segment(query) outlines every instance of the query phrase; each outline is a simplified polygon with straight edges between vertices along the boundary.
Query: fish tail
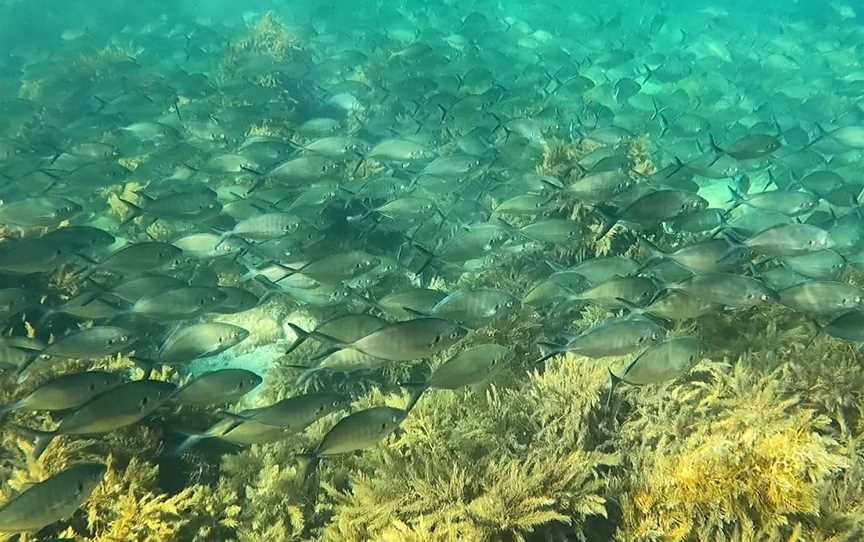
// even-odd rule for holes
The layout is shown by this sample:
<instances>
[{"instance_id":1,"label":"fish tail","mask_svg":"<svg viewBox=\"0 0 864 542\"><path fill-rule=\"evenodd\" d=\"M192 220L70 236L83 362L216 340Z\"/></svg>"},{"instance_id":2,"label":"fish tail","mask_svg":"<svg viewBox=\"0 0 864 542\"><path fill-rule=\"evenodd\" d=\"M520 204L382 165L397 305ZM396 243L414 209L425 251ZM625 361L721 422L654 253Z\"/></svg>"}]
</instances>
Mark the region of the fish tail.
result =
<instances>
[{"instance_id":1,"label":"fish tail","mask_svg":"<svg viewBox=\"0 0 864 542\"><path fill-rule=\"evenodd\" d=\"M311 452L310 453L298 454L297 458L302 475L301 480L302 478L304 484L314 479L314 476L317 475L317 469L320 463L321 458L317 453Z\"/></svg>"},{"instance_id":2,"label":"fish tail","mask_svg":"<svg viewBox=\"0 0 864 542\"><path fill-rule=\"evenodd\" d=\"M308 367L296 365L293 365L289 367L300 369L304 369L302 373L296 378L295 384L299 387L305 387L308 381L316 374L322 371L323 369L316 367Z\"/></svg>"},{"instance_id":3,"label":"fish tail","mask_svg":"<svg viewBox=\"0 0 864 542\"><path fill-rule=\"evenodd\" d=\"M408 389L411 393L410 398L405 408L406 412L410 412L424 394L429 388L428 384L424 382L407 382L405 383L400 383L399 385Z\"/></svg>"},{"instance_id":4,"label":"fish tail","mask_svg":"<svg viewBox=\"0 0 864 542\"><path fill-rule=\"evenodd\" d=\"M744 195L735 188L731 186L727 186L731 196L729 203L733 203L735 208L744 203L745 198Z\"/></svg>"},{"instance_id":5,"label":"fish tail","mask_svg":"<svg viewBox=\"0 0 864 542\"><path fill-rule=\"evenodd\" d=\"M17 425L11 425L10 427L15 431L23 434L28 438L32 439L34 447L32 451L32 455L34 459L38 460L47 448L53 439L58 434L54 431L43 431Z\"/></svg>"},{"instance_id":6,"label":"fish tail","mask_svg":"<svg viewBox=\"0 0 864 542\"><path fill-rule=\"evenodd\" d=\"M283 354L288 355L302 344L310 337L310 333L297 325L289 322L284 322L283 326L291 330L297 337Z\"/></svg>"},{"instance_id":7,"label":"fish tail","mask_svg":"<svg viewBox=\"0 0 864 542\"><path fill-rule=\"evenodd\" d=\"M117 197L117 199L126 212L127 216L120 224L124 226L136 218L144 214L143 209L139 206L121 197Z\"/></svg>"},{"instance_id":8,"label":"fish tail","mask_svg":"<svg viewBox=\"0 0 864 542\"><path fill-rule=\"evenodd\" d=\"M815 138L804 146L802 150L808 149L809 148L828 136L828 133L821 124L817 122L815 126L817 130L817 134Z\"/></svg>"},{"instance_id":9,"label":"fish tail","mask_svg":"<svg viewBox=\"0 0 864 542\"><path fill-rule=\"evenodd\" d=\"M725 150L724 150L717 144L712 132L711 134L709 131L709 142L711 149L719 154L725 154Z\"/></svg>"},{"instance_id":10,"label":"fish tail","mask_svg":"<svg viewBox=\"0 0 864 542\"><path fill-rule=\"evenodd\" d=\"M647 253L648 257L645 264L643 264L642 271L651 262L654 260L666 258L667 254L654 244L642 235L638 235L638 242L641 248Z\"/></svg>"}]
</instances>

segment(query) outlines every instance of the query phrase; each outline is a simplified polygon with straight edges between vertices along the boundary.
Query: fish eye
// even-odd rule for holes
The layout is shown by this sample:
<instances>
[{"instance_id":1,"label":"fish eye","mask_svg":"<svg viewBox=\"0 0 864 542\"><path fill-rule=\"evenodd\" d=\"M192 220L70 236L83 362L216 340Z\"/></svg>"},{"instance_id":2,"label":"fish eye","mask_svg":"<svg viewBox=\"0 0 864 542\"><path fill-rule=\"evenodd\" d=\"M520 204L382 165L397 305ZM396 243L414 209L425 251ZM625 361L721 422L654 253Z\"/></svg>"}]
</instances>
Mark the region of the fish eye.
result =
<instances>
[{"instance_id":1,"label":"fish eye","mask_svg":"<svg viewBox=\"0 0 864 542\"><path fill-rule=\"evenodd\" d=\"M331 404L332 407L338 407L339 405L339 401L337 400L333 400Z\"/></svg>"},{"instance_id":2,"label":"fish eye","mask_svg":"<svg viewBox=\"0 0 864 542\"><path fill-rule=\"evenodd\" d=\"M859 304L861 302L861 298L860 296L856 296L853 301L854 301L855 304Z\"/></svg>"}]
</instances>

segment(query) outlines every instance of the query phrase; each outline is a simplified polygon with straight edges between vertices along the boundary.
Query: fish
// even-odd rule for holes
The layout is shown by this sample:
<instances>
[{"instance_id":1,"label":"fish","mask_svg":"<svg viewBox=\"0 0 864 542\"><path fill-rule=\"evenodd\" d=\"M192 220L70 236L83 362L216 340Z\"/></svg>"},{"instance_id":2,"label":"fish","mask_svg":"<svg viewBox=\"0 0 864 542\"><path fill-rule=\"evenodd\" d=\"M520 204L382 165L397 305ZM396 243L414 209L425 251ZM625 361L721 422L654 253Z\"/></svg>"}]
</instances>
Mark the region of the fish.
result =
<instances>
[{"instance_id":1,"label":"fish","mask_svg":"<svg viewBox=\"0 0 864 542\"><path fill-rule=\"evenodd\" d=\"M15 411L23 409L33 410L60 411L77 408L96 396L125 382L123 377L115 373L103 371L87 371L85 372L65 374L42 383L20 399L11 404L0 406L0 419Z\"/></svg>"},{"instance_id":2,"label":"fish","mask_svg":"<svg viewBox=\"0 0 864 542\"><path fill-rule=\"evenodd\" d=\"M81 278L85 278L97 270L101 270L123 274L132 274L155 270L172 264L178 265L182 254L182 250L168 243L156 241L146 241L138 243L131 243L110 254L103 260L94 264Z\"/></svg>"},{"instance_id":3,"label":"fish","mask_svg":"<svg viewBox=\"0 0 864 542\"><path fill-rule=\"evenodd\" d=\"M324 458L337 456L359 451L373 447L383 440L397 429L408 414L406 410L383 406L378 406L355 412L343 418L327 432L312 454L316 458Z\"/></svg>"},{"instance_id":4,"label":"fish","mask_svg":"<svg viewBox=\"0 0 864 542\"><path fill-rule=\"evenodd\" d=\"M498 318L504 317L518 308L518 300L511 294L503 290L488 289L479 289L454 291L436 303L425 316L431 315L439 318L472 326Z\"/></svg>"},{"instance_id":5,"label":"fish","mask_svg":"<svg viewBox=\"0 0 864 542\"><path fill-rule=\"evenodd\" d=\"M126 310L127 313L165 321L178 319L180 320L194 318L207 312L211 309L217 307L227 299L227 294L214 287L180 286L153 294L140 297Z\"/></svg>"},{"instance_id":6,"label":"fish","mask_svg":"<svg viewBox=\"0 0 864 542\"><path fill-rule=\"evenodd\" d=\"M830 336L844 341L853 342L864 342L864 311L857 309L853 309L836 315L827 322L823 324L819 325L819 330Z\"/></svg>"},{"instance_id":7,"label":"fish","mask_svg":"<svg viewBox=\"0 0 864 542\"><path fill-rule=\"evenodd\" d=\"M228 368L203 373L197 376L179 388L172 398L175 403L191 405L202 405L232 403L237 401L245 395L256 388L263 380L260 376L253 372L244 369Z\"/></svg>"},{"instance_id":8,"label":"fish","mask_svg":"<svg viewBox=\"0 0 864 542\"><path fill-rule=\"evenodd\" d=\"M333 337L326 338L335 345L334 351L349 349L386 361L412 361L430 356L455 344L467 334L467 329L454 322L436 317L423 317L390 324L352 342L342 342Z\"/></svg>"},{"instance_id":9,"label":"fish","mask_svg":"<svg viewBox=\"0 0 864 542\"><path fill-rule=\"evenodd\" d=\"M743 241L742 244L748 248L762 254L775 257L798 256L829 249L834 248L835 244L829 233L821 228L808 224L790 223L792 224L780 224L769 228Z\"/></svg>"},{"instance_id":10,"label":"fish","mask_svg":"<svg viewBox=\"0 0 864 542\"><path fill-rule=\"evenodd\" d=\"M788 256L781 259L782 265L794 272L805 277L818 280L837 280L843 273L846 266L846 258L837 252L831 249L824 249L793 256Z\"/></svg>"},{"instance_id":11,"label":"fish","mask_svg":"<svg viewBox=\"0 0 864 542\"><path fill-rule=\"evenodd\" d=\"M767 287L763 282L756 278L730 273L713 272L715 273L701 273L679 282L665 284L665 289L682 291L689 295L707 302L733 307L745 307L754 306L771 300L777 297L776 293Z\"/></svg>"},{"instance_id":12,"label":"fish","mask_svg":"<svg viewBox=\"0 0 864 542\"><path fill-rule=\"evenodd\" d=\"M62 222L70 219L83 211L81 205L64 197L40 196L0 204L0 224L14 227L57 226Z\"/></svg>"},{"instance_id":13,"label":"fish","mask_svg":"<svg viewBox=\"0 0 864 542\"><path fill-rule=\"evenodd\" d=\"M752 160L764 157L773 153L783 146L777 137L765 134L751 134L743 136L725 148L720 148L713 139L713 135L709 134L711 139L711 147L717 152L721 154L726 154L738 160Z\"/></svg>"},{"instance_id":14,"label":"fish","mask_svg":"<svg viewBox=\"0 0 864 542\"><path fill-rule=\"evenodd\" d=\"M864 300L864 291L854 286L845 283L834 281L823 281L811 280L777 291L778 301L782 304L800 313L818 315L830 315L859 308Z\"/></svg>"},{"instance_id":15,"label":"fish","mask_svg":"<svg viewBox=\"0 0 864 542\"><path fill-rule=\"evenodd\" d=\"M606 308L621 308L625 306L621 300L637 305L648 303L659 291L659 285L652 279L640 276L623 277L613 278L578 293L569 293L565 300L588 302Z\"/></svg>"},{"instance_id":16,"label":"fish","mask_svg":"<svg viewBox=\"0 0 864 542\"><path fill-rule=\"evenodd\" d=\"M18 382L22 383L43 367L45 363L50 363L57 358L66 359L90 359L108 356L121 352L131 347L135 338L132 332L125 328L117 326L92 326L62 337L55 342L47 346L31 358L30 362L20 366L18 373Z\"/></svg>"},{"instance_id":17,"label":"fish","mask_svg":"<svg viewBox=\"0 0 864 542\"><path fill-rule=\"evenodd\" d=\"M699 273L727 271L736 267L744 257L743 250L737 250L738 245L724 238L711 239L686 246L669 253L663 251L644 238L640 238L640 243L648 254L648 261L665 259L670 260L691 271Z\"/></svg>"},{"instance_id":18,"label":"fish","mask_svg":"<svg viewBox=\"0 0 864 542\"><path fill-rule=\"evenodd\" d=\"M534 363L540 363L560 354L567 352L590 358L599 358L629 354L642 349L662 339L665 335L665 329L661 326L649 319L635 318L633 319L618 319L601 322L591 327L561 346L554 345Z\"/></svg>"},{"instance_id":19,"label":"fish","mask_svg":"<svg viewBox=\"0 0 864 542\"><path fill-rule=\"evenodd\" d=\"M408 382L400 384L412 390L412 397L405 410L410 412L427 389L446 389L453 390L479 383L488 378L495 369L503 363L512 355L512 351L507 347L496 344L488 343L474 346L463 350L435 368L426 380L422 382Z\"/></svg>"},{"instance_id":20,"label":"fish","mask_svg":"<svg viewBox=\"0 0 864 542\"><path fill-rule=\"evenodd\" d=\"M814 210L819 202L819 197L809 192L794 190L780 190L761 192L745 196L731 188L732 200L735 206L744 205L756 209L777 212L792 217L804 215Z\"/></svg>"},{"instance_id":21,"label":"fish","mask_svg":"<svg viewBox=\"0 0 864 542\"><path fill-rule=\"evenodd\" d=\"M58 521L71 517L90 496L103 479L107 471L107 466L99 463L77 463L29 487L0 507L0 533L34 533Z\"/></svg>"},{"instance_id":22,"label":"fish","mask_svg":"<svg viewBox=\"0 0 864 542\"><path fill-rule=\"evenodd\" d=\"M161 343L155 360L141 360L147 363L156 363L168 365L184 364L195 359L216 355L237 345L249 336L249 331L241 327L227 323L211 322L184 325L172 333Z\"/></svg>"},{"instance_id":23,"label":"fish","mask_svg":"<svg viewBox=\"0 0 864 542\"><path fill-rule=\"evenodd\" d=\"M286 321L283 325L286 329L286 336L289 329L295 338L284 354L289 354L310 338L318 338L328 343L331 337L342 343L351 343L387 325L387 321L369 314L362 313L358 314L347 314L335 317L321 323L313 330L308 331L295 324Z\"/></svg>"},{"instance_id":24,"label":"fish","mask_svg":"<svg viewBox=\"0 0 864 542\"><path fill-rule=\"evenodd\" d=\"M110 432L137 423L155 411L169 400L176 389L176 385L166 382L151 380L138 380L124 383L109 389L98 395L63 417L56 429L48 431L30 429L26 431L35 436L33 456L39 458L52 441L57 435L92 435Z\"/></svg>"},{"instance_id":25,"label":"fish","mask_svg":"<svg viewBox=\"0 0 864 542\"><path fill-rule=\"evenodd\" d=\"M690 335L670 338L651 346L632 360L626 367L616 373L611 368L609 371L611 382L607 405L611 402L612 393L619 382L635 385L659 384L673 379L682 375L703 358L707 350L706 345L702 339Z\"/></svg>"},{"instance_id":26,"label":"fish","mask_svg":"<svg viewBox=\"0 0 864 542\"><path fill-rule=\"evenodd\" d=\"M201 433L188 434L173 452L176 455L181 455L205 439L216 438L233 444L244 445L258 444L276 441L300 432L319 419L350 406L350 401L345 396L325 392L300 395L284 399L270 405L244 410L235 414L226 414L223 418Z\"/></svg>"}]
</instances>

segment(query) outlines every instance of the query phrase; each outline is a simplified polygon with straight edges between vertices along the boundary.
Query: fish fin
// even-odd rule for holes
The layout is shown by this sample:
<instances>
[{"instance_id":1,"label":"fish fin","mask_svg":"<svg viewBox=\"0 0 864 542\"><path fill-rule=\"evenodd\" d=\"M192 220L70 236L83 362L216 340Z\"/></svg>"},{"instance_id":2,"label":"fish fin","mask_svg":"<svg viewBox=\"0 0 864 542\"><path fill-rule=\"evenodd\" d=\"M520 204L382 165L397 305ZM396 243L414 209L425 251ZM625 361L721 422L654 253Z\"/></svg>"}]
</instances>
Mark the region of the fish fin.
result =
<instances>
[{"instance_id":1,"label":"fish fin","mask_svg":"<svg viewBox=\"0 0 864 542\"><path fill-rule=\"evenodd\" d=\"M599 206L595 206L592 210L600 219L602 227L595 240L595 242L604 238L614 226L620 222L619 220L612 217L604 211L599 208Z\"/></svg>"},{"instance_id":2,"label":"fish fin","mask_svg":"<svg viewBox=\"0 0 864 542\"><path fill-rule=\"evenodd\" d=\"M546 265L553 271L553 273L564 271L566 268L550 260L545 260Z\"/></svg>"},{"instance_id":3,"label":"fish fin","mask_svg":"<svg viewBox=\"0 0 864 542\"><path fill-rule=\"evenodd\" d=\"M217 416L224 418L228 418L242 423L250 420L251 418L247 416L243 416L242 414L234 413L228 411L222 410L216 412ZM230 431L230 429L221 433L224 434Z\"/></svg>"},{"instance_id":4,"label":"fish fin","mask_svg":"<svg viewBox=\"0 0 864 542\"><path fill-rule=\"evenodd\" d=\"M38 430L14 424L10 424L10 427L15 431L23 434L28 438L33 439L34 443L33 442L34 447L32 451L32 455L34 459L38 460L56 435L57 435L56 431L46 431Z\"/></svg>"},{"instance_id":5,"label":"fish fin","mask_svg":"<svg viewBox=\"0 0 864 542\"><path fill-rule=\"evenodd\" d=\"M17 409L20 405L20 401L6 405L0 405L0 422L2 422L9 414Z\"/></svg>"},{"instance_id":6,"label":"fish fin","mask_svg":"<svg viewBox=\"0 0 864 542\"><path fill-rule=\"evenodd\" d=\"M211 437L205 433L195 433L191 434L185 434L185 438L172 450L167 454L175 457L184 455L189 450L203 440L205 440Z\"/></svg>"},{"instance_id":7,"label":"fish fin","mask_svg":"<svg viewBox=\"0 0 864 542\"><path fill-rule=\"evenodd\" d=\"M610 409L613 393L615 389L622 380L622 379L614 374L611 369L607 369L610 377L610 387L605 406Z\"/></svg>"},{"instance_id":8,"label":"fish fin","mask_svg":"<svg viewBox=\"0 0 864 542\"><path fill-rule=\"evenodd\" d=\"M424 312L408 307L403 306L400 308L406 312L415 317L420 318L428 318L432 314Z\"/></svg>"},{"instance_id":9,"label":"fish fin","mask_svg":"<svg viewBox=\"0 0 864 542\"><path fill-rule=\"evenodd\" d=\"M345 349L343 346L336 346L322 351L315 355L310 361L317 362L333 354L338 351ZM318 367L307 367L307 369L313 369L318 370ZM333 337L333 341L338 343L338 341Z\"/></svg>"},{"instance_id":10,"label":"fish fin","mask_svg":"<svg viewBox=\"0 0 864 542\"><path fill-rule=\"evenodd\" d=\"M32 356L17 368L16 383L21 384L27 380L31 376L35 363L39 356L39 351L34 351ZM13 347L12 348L16 350L30 351L27 349Z\"/></svg>"},{"instance_id":11,"label":"fish fin","mask_svg":"<svg viewBox=\"0 0 864 542\"><path fill-rule=\"evenodd\" d=\"M729 211L730 211L744 204L746 204L745 197L739 190L731 186L726 186L730 193L731 199L727 202L733 204Z\"/></svg>"},{"instance_id":12,"label":"fish fin","mask_svg":"<svg viewBox=\"0 0 864 542\"><path fill-rule=\"evenodd\" d=\"M657 116L658 120L661 130L659 137L662 139L666 134L669 128L669 124L668 120L662 113L658 113ZM679 168L675 170L675 174L680 169Z\"/></svg>"}]
</instances>

